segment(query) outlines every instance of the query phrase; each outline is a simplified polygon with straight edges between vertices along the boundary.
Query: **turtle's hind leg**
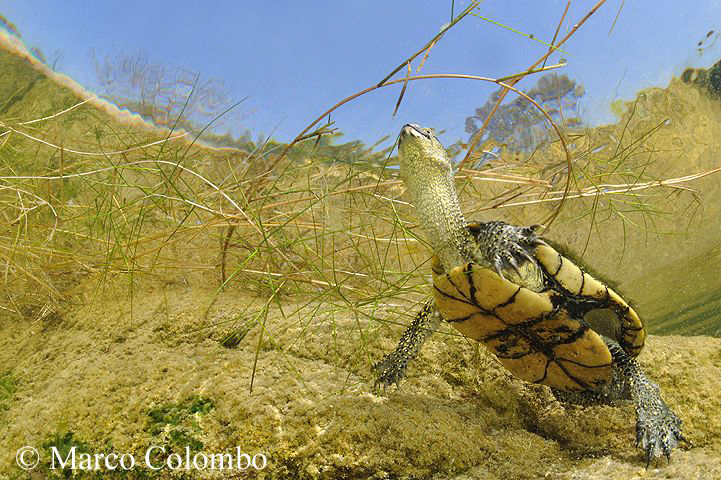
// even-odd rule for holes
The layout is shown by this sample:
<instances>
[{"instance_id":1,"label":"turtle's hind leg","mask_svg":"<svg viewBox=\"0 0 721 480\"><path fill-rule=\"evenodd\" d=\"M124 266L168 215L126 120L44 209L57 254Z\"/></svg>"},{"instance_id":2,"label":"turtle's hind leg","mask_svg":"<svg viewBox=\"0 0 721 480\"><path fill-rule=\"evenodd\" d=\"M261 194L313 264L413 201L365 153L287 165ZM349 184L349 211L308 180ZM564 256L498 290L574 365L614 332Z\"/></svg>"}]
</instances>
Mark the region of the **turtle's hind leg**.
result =
<instances>
[{"instance_id":1,"label":"turtle's hind leg","mask_svg":"<svg viewBox=\"0 0 721 480\"><path fill-rule=\"evenodd\" d=\"M377 375L375 382L375 387L381 386L385 388L393 383L398 384L401 378L405 376L405 372L409 362L417 356L423 344L439 326L441 318L436 309L432 299L423 306L402 336L395 350L387 355L373 367Z\"/></svg>"},{"instance_id":2,"label":"turtle's hind leg","mask_svg":"<svg viewBox=\"0 0 721 480\"><path fill-rule=\"evenodd\" d=\"M606 338L606 343L611 352L614 362L614 385L610 390L623 392L631 398L635 405L637 417L636 430L637 445L645 451L647 468L652 459L658 457L662 454L669 458L672 450L681 441L686 441L681 432L682 421L662 400L659 387L648 379L641 369L637 361L626 354L618 344Z\"/></svg>"}]
</instances>

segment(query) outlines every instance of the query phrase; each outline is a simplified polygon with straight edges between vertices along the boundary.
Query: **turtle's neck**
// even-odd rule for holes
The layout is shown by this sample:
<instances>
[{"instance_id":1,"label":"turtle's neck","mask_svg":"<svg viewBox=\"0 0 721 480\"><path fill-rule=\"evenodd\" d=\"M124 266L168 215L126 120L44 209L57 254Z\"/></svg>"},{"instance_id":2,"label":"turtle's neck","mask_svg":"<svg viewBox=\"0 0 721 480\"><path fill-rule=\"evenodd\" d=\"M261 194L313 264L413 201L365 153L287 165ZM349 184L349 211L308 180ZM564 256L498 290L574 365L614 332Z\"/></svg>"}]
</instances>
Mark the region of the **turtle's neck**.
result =
<instances>
[{"instance_id":1,"label":"turtle's neck","mask_svg":"<svg viewBox=\"0 0 721 480\"><path fill-rule=\"evenodd\" d=\"M463 215L458 201L452 173L449 161L446 169L440 164L429 164L425 162L413 162L411 158L401 163L401 176L410 193L419 216L419 220L434 251L438 256L446 272L456 266L463 265L473 260L470 250L474 242L467 228L467 223Z\"/></svg>"}]
</instances>

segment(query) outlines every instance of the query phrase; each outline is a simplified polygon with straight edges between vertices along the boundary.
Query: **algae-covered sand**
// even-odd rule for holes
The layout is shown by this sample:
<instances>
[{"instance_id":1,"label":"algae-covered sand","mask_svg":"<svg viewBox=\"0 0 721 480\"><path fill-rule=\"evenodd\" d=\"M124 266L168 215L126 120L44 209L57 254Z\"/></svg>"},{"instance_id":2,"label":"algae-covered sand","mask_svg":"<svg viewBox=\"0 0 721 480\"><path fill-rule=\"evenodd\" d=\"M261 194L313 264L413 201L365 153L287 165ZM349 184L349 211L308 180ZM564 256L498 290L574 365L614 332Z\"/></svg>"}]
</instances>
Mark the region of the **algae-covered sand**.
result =
<instances>
[{"instance_id":1,"label":"algae-covered sand","mask_svg":"<svg viewBox=\"0 0 721 480\"><path fill-rule=\"evenodd\" d=\"M15 450L31 444L47 455L51 444L92 452L131 452L140 459L150 445L161 445L178 452L186 445L207 453L230 451L237 446L249 454L263 452L268 458L267 468L254 474L262 478L576 478L720 478L721 466L721 339L705 337L651 336L639 360L649 376L661 386L665 400L684 420L684 433L694 447L675 450L671 460L645 471L641 450L634 448L634 419L631 405L586 407L559 404L546 389L513 379L484 349L445 330L431 340L399 389L390 389L386 396L373 394L368 359L357 355L354 345L360 335L376 360L393 347L402 327L380 325L360 331L355 317L334 311L330 321L305 325L306 315L323 316L323 306L285 304L285 315L273 309L265 321L268 328L283 334L259 340L260 326L253 324L233 349L220 343L244 321L236 315L249 300L237 293L224 294L209 308L214 292L173 285L163 290L148 290L130 300L124 296L75 308L64 317L36 322L6 322L0 326L0 365L10 366L5 397L0 397L0 440L0 478L23 478L15 462ZM213 472L150 471L136 466L129 478L181 476L196 478ZM248 473L225 471L222 476L248 477ZM249 390L254 365L253 391Z\"/></svg>"}]
</instances>

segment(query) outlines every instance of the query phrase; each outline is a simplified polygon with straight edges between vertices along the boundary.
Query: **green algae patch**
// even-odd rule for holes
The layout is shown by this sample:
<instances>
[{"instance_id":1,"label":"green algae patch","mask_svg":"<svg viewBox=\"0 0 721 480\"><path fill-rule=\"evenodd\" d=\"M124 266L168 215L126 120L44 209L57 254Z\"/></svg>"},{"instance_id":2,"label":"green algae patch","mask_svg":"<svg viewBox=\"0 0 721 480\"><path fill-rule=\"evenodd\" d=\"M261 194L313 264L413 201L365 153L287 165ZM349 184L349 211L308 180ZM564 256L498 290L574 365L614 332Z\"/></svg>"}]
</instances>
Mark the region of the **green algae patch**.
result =
<instances>
[{"instance_id":1,"label":"green algae patch","mask_svg":"<svg viewBox=\"0 0 721 480\"><path fill-rule=\"evenodd\" d=\"M0 413L6 410L8 410L18 387L18 382L13 376L11 371L6 371L4 372L0 372Z\"/></svg>"},{"instance_id":2,"label":"green algae patch","mask_svg":"<svg viewBox=\"0 0 721 480\"><path fill-rule=\"evenodd\" d=\"M214 407L212 400L198 396L192 396L179 403L155 407L149 410L148 415L150 424L148 430L153 439L153 445L169 445L168 452L181 451L187 446L192 451L197 452L203 449L203 443L195 437L203 431L197 417L210 412Z\"/></svg>"},{"instance_id":3,"label":"green algae patch","mask_svg":"<svg viewBox=\"0 0 721 480\"><path fill-rule=\"evenodd\" d=\"M78 453L89 453L93 449L85 442L76 438L74 432L68 432L62 433L54 432L42 445L48 454L53 450L57 452L60 457L64 459L70 454L71 450L75 450Z\"/></svg>"}]
</instances>

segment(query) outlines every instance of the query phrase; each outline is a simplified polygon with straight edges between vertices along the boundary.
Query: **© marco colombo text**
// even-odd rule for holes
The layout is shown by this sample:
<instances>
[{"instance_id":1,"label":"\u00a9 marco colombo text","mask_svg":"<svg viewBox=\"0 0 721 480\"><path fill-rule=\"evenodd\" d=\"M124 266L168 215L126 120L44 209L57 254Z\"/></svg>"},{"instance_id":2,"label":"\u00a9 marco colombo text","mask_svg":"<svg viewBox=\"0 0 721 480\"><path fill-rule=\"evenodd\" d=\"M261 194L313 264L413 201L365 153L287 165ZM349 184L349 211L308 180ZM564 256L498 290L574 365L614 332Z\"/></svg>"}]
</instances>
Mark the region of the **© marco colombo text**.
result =
<instances>
[{"instance_id":1,"label":"\u00a9 marco colombo text","mask_svg":"<svg viewBox=\"0 0 721 480\"><path fill-rule=\"evenodd\" d=\"M144 453L144 466L153 470L159 470L165 468L172 470L246 470L250 468L261 470L267 466L267 457L261 453L250 455L241 451L240 447L236 447L234 453L220 453L208 454L201 452L191 454L190 446L186 446L183 454L177 453L171 453L163 458L157 458L162 456L166 453L165 446L152 446ZM118 469L127 470L133 469L138 464L134 455L130 453L94 453L76 452L76 446L72 447L64 458L53 445L51 449L51 469L92 470L114 470Z\"/></svg>"}]
</instances>

